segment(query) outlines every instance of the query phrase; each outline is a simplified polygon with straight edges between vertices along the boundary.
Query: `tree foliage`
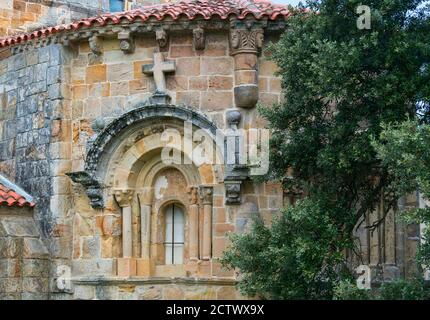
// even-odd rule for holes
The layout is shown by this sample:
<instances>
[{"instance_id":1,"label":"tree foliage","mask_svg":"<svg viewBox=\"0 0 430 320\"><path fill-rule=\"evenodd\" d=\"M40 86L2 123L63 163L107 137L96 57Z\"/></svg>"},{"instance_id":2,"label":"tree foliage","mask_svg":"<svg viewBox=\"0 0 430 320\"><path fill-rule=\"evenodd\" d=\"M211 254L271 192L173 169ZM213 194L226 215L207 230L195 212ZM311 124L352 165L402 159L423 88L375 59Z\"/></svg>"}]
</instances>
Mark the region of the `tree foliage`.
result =
<instances>
[{"instance_id":1,"label":"tree foliage","mask_svg":"<svg viewBox=\"0 0 430 320\"><path fill-rule=\"evenodd\" d=\"M398 124L384 125L379 139L375 139L373 144L377 152L378 156L393 178L391 182L390 189L399 196L406 194L413 193L419 190L422 198L420 208L414 208L408 210L402 214L405 221L411 223L423 223L430 227L430 208L426 205L425 200L430 201L430 125L421 123L417 120L409 120ZM423 242L419 248L417 257L420 264L427 268L430 268L430 228L427 227L421 235Z\"/></svg>"},{"instance_id":2,"label":"tree foliage","mask_svg":"<svg viewBox=\"0 0 430 320\"><path fill-rule=\"evenodd\" d=\"M242 280L240 284L242 291L251 295L256 295L268 299L301 299L305 297L312 299L321 298L330 299L332 295L331 282L336 282L342 269L343 258L341 251L347 244L342 241L342 232L332 220L328 210L318 203L306 200L299 202L295 208L291 207L284 210L279 217L275 217L270 227L265 225L261 220L256 220L251 231L243 235L236 234L232 236L233 247L224 254L223 261L224 265L233 266L240 269L242 273Z\"/></svg>"},{"instance_id":3,"label":"tree foliage","mask_svg":"<svg viewBox=\"0 0 430 320\"><path fill-rule=\"evenodd\" d=\"M288 29L278 42L269 48L270 57L278 65L284 92L283 103L259 108L272 130L269 179L277 179L283 182L285 190L304 190L307 198L294 208L287 209L270 229L258 224L251 234L235 236L230 252L225 255L224 265L240 269L244 275L241 286L245 293L284 298L324 298L332 294L337 278L332 271L341 269L344 250L352 247L351 234L358 220L373 210L382 197L386 214L396 205L398 194L394 191L392 182L397 179L396 175L378 155L373 144L381 139L382 125L405 121L419 113L422 121L427 123L430 118L429 102L430 98L430 24L422 0L320 0L308 2L309 11L297 10L288 22ZM371 30L357 29L357 5L368 5L371 9Z\"/></svg>"}]
</instances>

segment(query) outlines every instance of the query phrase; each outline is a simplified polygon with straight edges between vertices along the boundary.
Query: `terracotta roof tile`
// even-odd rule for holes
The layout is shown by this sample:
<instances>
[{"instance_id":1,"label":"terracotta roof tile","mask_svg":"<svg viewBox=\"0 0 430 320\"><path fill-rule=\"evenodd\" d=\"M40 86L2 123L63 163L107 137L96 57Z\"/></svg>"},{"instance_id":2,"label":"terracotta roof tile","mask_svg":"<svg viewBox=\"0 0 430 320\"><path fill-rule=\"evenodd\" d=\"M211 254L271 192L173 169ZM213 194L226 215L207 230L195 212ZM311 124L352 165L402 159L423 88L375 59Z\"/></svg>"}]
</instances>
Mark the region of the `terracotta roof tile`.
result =
<instances>
[{"instance_id":1,"label":"terracotta roof tile","mask_svg":"<svg viewBox=\"0 0 430 320\"><path fill-rule=\"evenodd\" d=\"M11 207L15 206L20 207L34 207L35 205L31 196L30 197L27 193L17 186L16 186L4 177L0 175L0 206L6 206Z\"/></svg>"},{"instance_id":2,"label":"terracotta roof tile","mask_svg":"<svg viewBox=\"0 0 430 320\"><path fill-rule=\"evenodd\" d=\"M155 17L159 22L167 17L177 21L181 16L192 20L198 17L208 20L216 16L224 20L233 14L239 19L244 19L247 15L252 15L257 19L266 18L270 20L274 20L281 16L288 17L290 13L287 6L275 4L265 0L189 0L178 2L147 6L137 9L129 11L117 13L108 13L96 17L88 18L68 24L51 27L35 31L31 33L23 34L0 39L0 48L16 44L37 38L67 31L77 30L82 28L94 26L104 26L108 24L118 24L125 20L132 22L141 20L143 22Z\"/></svg>"}]
</instances>

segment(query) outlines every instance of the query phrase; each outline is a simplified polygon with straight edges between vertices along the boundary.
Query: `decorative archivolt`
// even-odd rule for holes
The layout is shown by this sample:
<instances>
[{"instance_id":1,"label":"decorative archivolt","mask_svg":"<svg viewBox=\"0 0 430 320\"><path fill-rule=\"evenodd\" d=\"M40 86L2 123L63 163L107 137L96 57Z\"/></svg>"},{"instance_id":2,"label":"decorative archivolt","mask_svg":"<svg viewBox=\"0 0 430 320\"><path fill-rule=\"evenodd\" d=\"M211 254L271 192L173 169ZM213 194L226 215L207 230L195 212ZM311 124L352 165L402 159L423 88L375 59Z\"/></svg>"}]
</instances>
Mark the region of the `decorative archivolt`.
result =
<instances>
[{"instance_id":1,"label":"decorative archivolt","mask_svg":"<svg viewBox=\"0 0 430 320\"><path fill-rule=\"evenodd\" d=\"M134 185L137 178L136 173L142 168L144 163L155 157L159 157L160 152L166 144L161 138L162 132L168 128L175 128L180 132L184 122L190 122L194 128L204 129L211 138L216 141L217 127L205 116L191 109L170 105L142 105L121 116L103 129L89 146L84 171L71 173L68 174L74 181L80 183L86 188L91 204L95 208L104 208L103 190L110 187L121 188L128 188ZM216 166L214 175L221 176L222 166ZM181 165L181 170L188 170L189 166ZM201 166L197 168L199 176L203 171ZM198 174L189 172L188 176L195 176ZM203 170L206 175L211 170Z\"/></svg>"}]
</instances>

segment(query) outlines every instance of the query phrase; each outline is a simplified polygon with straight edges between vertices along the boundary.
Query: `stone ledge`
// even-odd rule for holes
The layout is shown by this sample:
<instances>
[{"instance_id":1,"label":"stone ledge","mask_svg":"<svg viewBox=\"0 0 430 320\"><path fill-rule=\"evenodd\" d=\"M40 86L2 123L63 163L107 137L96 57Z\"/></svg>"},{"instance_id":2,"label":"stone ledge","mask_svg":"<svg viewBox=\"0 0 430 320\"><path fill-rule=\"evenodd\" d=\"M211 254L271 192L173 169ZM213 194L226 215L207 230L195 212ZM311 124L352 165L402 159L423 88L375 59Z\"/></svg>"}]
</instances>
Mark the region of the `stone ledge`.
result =
<instances>
[{"instance_id":1,"label":"stone ledge","mask_svg":"<svg viewBox=\"0 0 430 320\"><path fill-rule=\"evenodd\" d=\"M230 285L235 285L239 282L237 280L229 278L184 278L180 277L176 278L160 277L145 278L141 277L81 277L77 278L72 278L72 282L77 285L95 285L100 286L129 284L136 285L143 285L166 284L203 285L217 285L221 286Z\"/></svg>"}]
</instances>

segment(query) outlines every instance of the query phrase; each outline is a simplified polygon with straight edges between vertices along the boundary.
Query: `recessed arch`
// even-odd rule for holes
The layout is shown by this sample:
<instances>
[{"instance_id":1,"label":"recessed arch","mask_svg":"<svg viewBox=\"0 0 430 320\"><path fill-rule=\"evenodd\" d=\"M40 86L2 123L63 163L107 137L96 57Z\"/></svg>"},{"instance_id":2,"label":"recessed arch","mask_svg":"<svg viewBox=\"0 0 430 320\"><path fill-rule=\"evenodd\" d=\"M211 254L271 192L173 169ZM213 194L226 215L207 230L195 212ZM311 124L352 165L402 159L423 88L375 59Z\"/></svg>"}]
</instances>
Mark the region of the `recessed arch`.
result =
<instances>
[{"instance_id":1,"label":"recessed arch","mask_svg":"<svg viewBox=\"0 0 430 320\"><path fill-rule=\"evenodd\" d=\"M185 107L180 107L172 105L145 105L141 104L112 122L103 129L89 145L85 163L85 171L68 174L74 181L80 183L86 188L91 204L95 208L104 208L104 200L110 193L110 188L128 188L135 185L138 174L145 163L145 157L158 152L165 146L160 139L162 132L167 128L176 128L179 132L183 133L184 122L191 122L193 130L203 129L214 142L216 158L223 160L222 148L217 145L217 126L203 114ZM213 165L197 166L197 170L190 170L185 165L183 170L187 170L187 176L191 177L196 183L207 183L211 184L222 178L224 169L222 162ZM198 175L204 177L199 182Z\"/></svg>"}]
</instances>

